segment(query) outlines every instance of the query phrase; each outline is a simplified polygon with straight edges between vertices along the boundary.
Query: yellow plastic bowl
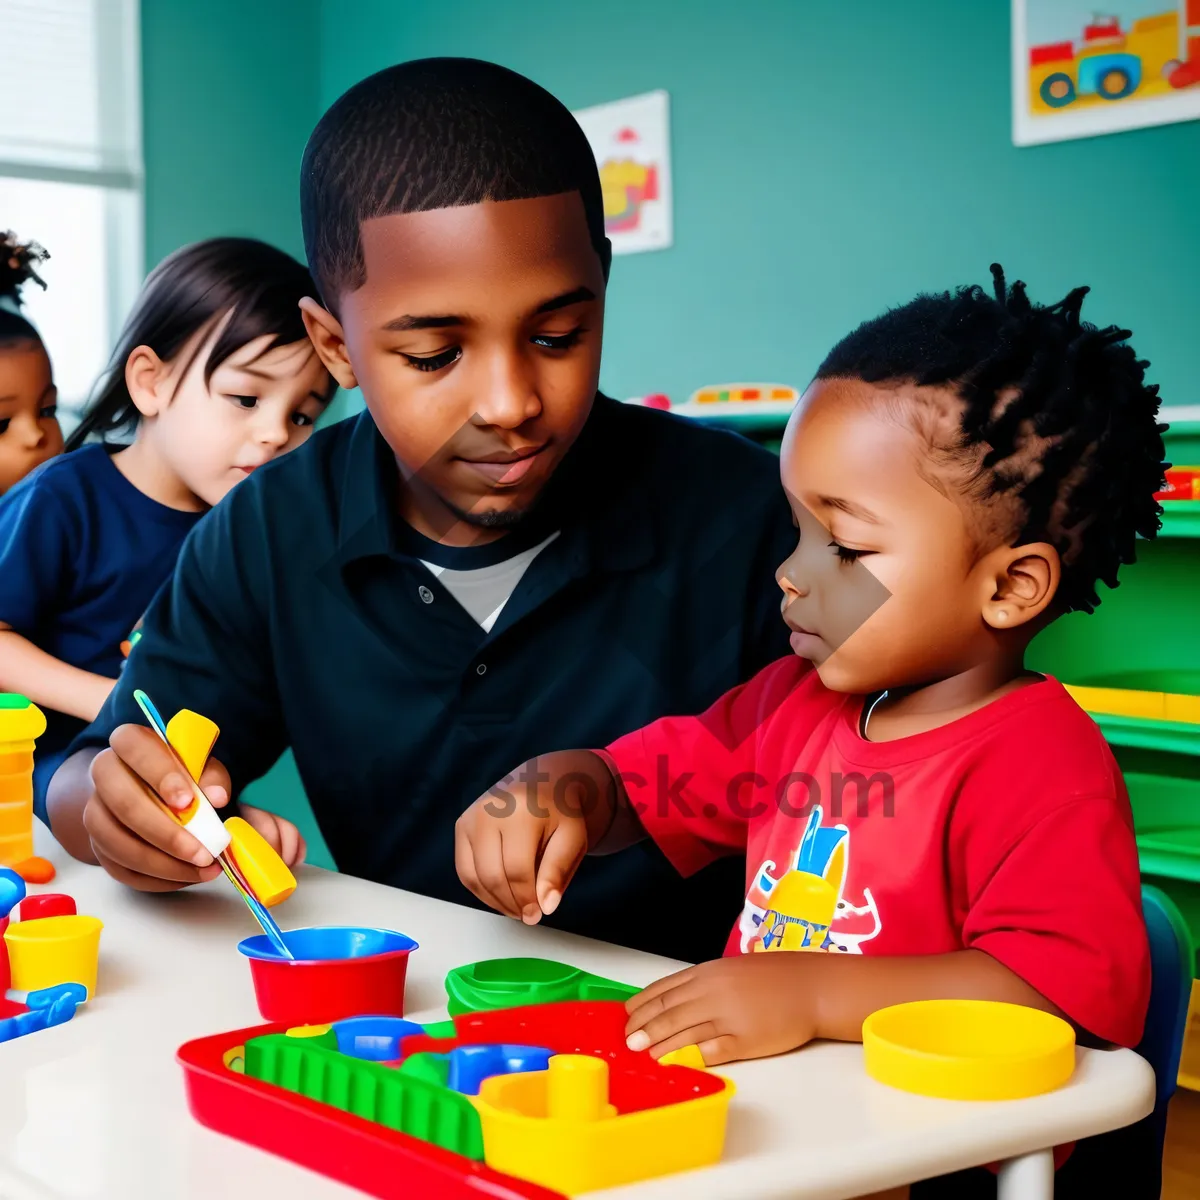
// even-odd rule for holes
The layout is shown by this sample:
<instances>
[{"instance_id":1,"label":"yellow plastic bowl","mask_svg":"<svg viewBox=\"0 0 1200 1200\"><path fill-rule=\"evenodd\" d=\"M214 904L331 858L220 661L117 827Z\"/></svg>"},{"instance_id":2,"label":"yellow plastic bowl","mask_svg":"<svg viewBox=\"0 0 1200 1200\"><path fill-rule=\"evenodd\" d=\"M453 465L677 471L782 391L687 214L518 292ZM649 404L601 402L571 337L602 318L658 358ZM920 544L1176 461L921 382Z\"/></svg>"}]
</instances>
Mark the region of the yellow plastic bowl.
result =
<instances>
[{"instance_id":1,"label":"yellow plastic bowl","mask_svg":"<svg viewBox=\"0 0 1200 1200\"><path fill-rule=\"evenodd\" d=\"M24 991L34 991L64 983L74 982L85 986L89 1000L95 995L97 975L100 934L103 927L100 919L85 915L62 915L15 922L3 933L8 952L13 988Z\"/></svg>"},{"instance_id":2,"label":"yellow plastic bowl","mask_svg":"<svg viewBox=\"0 0 1200 1200\"><path fill-rule=\"evenodd\" d=\"M898 1005L875 1012L863 1024L865 1070L873 1079L908 1092L955 1100L999 1100L1023 1098L1055 1090L1070 1079L1075 1066L1075 1036L1071 1025L1056 1016L1031 1008L992 1001L934 1000Z\"/></svg>"}]
</instances>

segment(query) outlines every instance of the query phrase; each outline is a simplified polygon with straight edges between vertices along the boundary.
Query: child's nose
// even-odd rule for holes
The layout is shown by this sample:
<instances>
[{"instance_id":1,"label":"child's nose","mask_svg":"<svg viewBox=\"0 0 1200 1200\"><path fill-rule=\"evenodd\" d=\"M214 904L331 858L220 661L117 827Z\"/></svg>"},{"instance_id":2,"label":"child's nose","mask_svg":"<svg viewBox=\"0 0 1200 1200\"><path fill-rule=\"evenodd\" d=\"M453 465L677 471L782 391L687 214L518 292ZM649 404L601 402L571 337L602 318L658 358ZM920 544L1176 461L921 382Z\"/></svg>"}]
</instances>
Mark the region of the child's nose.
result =
<instances>
[{"instance_id":1,"label":"child's nose","mask_svg":"<svg viewBox=\"0 0 1200 1200\"><path fill-rule=\"evenodd\" d=\"M278 450L287 445L293 428L289 420L265 417L259 423L256 429L256 438L260 444Z\"/></svg>"}]
</instances>

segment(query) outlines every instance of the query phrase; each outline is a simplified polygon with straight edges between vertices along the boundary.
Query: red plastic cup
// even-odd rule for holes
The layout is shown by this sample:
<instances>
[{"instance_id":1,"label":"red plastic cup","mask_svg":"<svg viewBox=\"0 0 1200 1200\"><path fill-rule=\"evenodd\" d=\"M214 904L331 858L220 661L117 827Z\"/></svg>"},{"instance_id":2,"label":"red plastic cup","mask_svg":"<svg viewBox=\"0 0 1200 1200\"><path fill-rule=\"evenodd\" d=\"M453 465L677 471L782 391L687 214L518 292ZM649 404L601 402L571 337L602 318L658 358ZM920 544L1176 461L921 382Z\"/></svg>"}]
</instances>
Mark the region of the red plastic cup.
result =
<instances>
[{"instance_id":1,"label":"red plastic cup","mask_svg":"<svg viewBox=\"0 0 1200 1200\"><path fill-rule=\"evenodd\" d=\"M76 904L72 897L66 894L47 893L34 896L26 896L19 905L20 919L24 921L55 916L77 915Z\"/></svg>"},{"instance_id":2,"label":"red plastic cup","mask_svg":"<svg viewBox=\"0 0 1200 1200\"><path fill-rule=\"evenodd\" d=\"M265 1020L292 1026L327 1023L361 1015L403 1016L408 955L419 946L410 937L394 931L355 927L317 927L283 932L283 940L296 959L284 959L264 934L239 942L238 950L248 958L259 1011Z\"/></svg>"}]
</instances>

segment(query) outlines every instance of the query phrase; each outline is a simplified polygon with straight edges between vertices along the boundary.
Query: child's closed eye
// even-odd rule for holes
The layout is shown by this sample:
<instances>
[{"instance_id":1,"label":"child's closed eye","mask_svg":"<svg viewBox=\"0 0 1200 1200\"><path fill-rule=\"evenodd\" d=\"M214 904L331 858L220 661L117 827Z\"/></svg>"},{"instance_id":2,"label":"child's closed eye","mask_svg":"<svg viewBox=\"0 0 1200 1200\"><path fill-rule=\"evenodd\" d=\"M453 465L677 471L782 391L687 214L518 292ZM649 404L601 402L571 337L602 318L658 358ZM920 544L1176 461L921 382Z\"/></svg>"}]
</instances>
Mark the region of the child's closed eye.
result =
<instances>
[{"instance_id":1,"label":"child's closed eye","mask_svg":"<svg viewBox=\"0 0 1200 1200\"><path fill-rule=\"evenodd\" d=\"M259 397L248 395L227 395L225 398L237 407L247 410L251 410L255 408L259 401Z\"/></svg>"},{"instance_id":2,"label":"child's closed eye","mask_svg":"<svg viewBox=\"0 0 1200 1200\"><path fill-rule=\"evenodd\" d=\"M875 552L856 549L844 545L833 539L829 544L830 547L835 549L835 553L840 561L848 563L852 563L862 557Z\"/></svg>"}]
</instances>

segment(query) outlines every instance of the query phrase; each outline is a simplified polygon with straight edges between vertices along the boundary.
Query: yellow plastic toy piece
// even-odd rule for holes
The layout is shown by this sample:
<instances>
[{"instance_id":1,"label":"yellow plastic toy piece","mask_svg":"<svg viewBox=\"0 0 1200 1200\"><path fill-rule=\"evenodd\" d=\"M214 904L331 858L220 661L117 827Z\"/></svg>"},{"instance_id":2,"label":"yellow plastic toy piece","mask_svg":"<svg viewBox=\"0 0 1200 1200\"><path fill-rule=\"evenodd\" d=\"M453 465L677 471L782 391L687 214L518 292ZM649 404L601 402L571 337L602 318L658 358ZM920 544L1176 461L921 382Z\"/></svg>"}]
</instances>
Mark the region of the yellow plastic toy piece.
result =
<instances>
[{"instance_id":1,"label":"yellow plastic toy piece","mask_svg":"<svg viewBox=\"0 0 1200 1200\"><path fill-rule=\"evenodd\" d=\"M295 890L298 882L279 855L261 835L243 819L235 816L223 822L231 839L230 850L237 865L258 899L268 908L286 900ZM198 781L219 735L219 727L208 718L186 709L177 713L167 724L168 739L176 750L194 779ZM185 822L199 803L193 799L192 805L179 816Z\"/></svg>"},{"instance_id":2,"label":"yellow plastic toy piece","mask_svg":"<svg viewBox=\"0 0 1200 1200\"><path fill-rule=\"evenodd\" d=\"M17 922L9 925L4 934L11 973L12 987L21 991L34 991L72 982L85 986L89 1001L96 992L100 935L103 925L99 918L83 915L61 915Z\"/></svg>"},{"instance_id":3,"label":"yellow plastic toy piece","mask_svg":"<svg viewBox=\"0 0 1200 1200\"><path fill-rule=\"evenodd\" d=\"M1018 1005L990 1001L938 1000L914 1002L885 1008L869 1016L863 1026L864 1065L868 1074L878 1081L911 1093L956 1100L999 1100L1023 1098L1051 1091L1067 1083L1075 1067L1075 1036L1071 1025L1052 1014Z\"/></svg>"},{"instance_id":4,"label":"yellow plastic toy piece","mask_svg":"<svg viewBox=\"0 0 1200 1200\"><path fill-rule=\"evenodd\" d=\"M721 1092L655 1108L620 1115L608 1101L608 1061L595 1056L551 1055L547 1070L485 1078L474 1102L480 1117L486 1163L492 1168L571 1195L710 1165L719 1161L723 1149L728 1108L735 1089L727 1079Z\"/></svg>"},{"instance_id":5,"label":"yellow plastic toy piece","mask_svg":"<svg viewBox=\"0 0 1200 1200\"><path fill-rule=\"evenodd\" d=\"M328 1024L318 1024L293 1027L286 1030L286 1037L305 1038L320 1037L330 1032L332 1025Z\"/></svg>"},{"instance_id":6,"label":"yellow plastic toy piece","mask_svg":"<svg viewBox=\"0 0 1200 1200\"><path fill-rule=\"evenodd\" d=\"M233 816L223 822L231 838L230 850L240 870L258 898L267 908L273 907L289 897L296 890L297 880L278 854L262 836L241 817Z\"/></svg>"},{"instance_id":7,"label":"yellow plastic toy piece","mask_svg":"<svg viewBox=\"0 0 1200 1200\"><path fill-rule=\"evenodd\" d=\"M695 1069L707 1069L702 1055L698 1047L693 1044L669 1052L657 1060L662 1065L676 1065L689 1067Z\"/></svg>"},{"instance_id":8,"label":"yellow plastic toy piece","mask_svg":"<svg viewBox=\"0 0 1200 1200\"><path fill-rule=\"evenodd\" d=\"M54 878L54 868L48 861L33 854L33 759L36 739L46 731L46 719L43 713L24 696L4 692L0 697L0 865L13 869L28 882L44 883Z\"/></svg>"}]
</instances>

